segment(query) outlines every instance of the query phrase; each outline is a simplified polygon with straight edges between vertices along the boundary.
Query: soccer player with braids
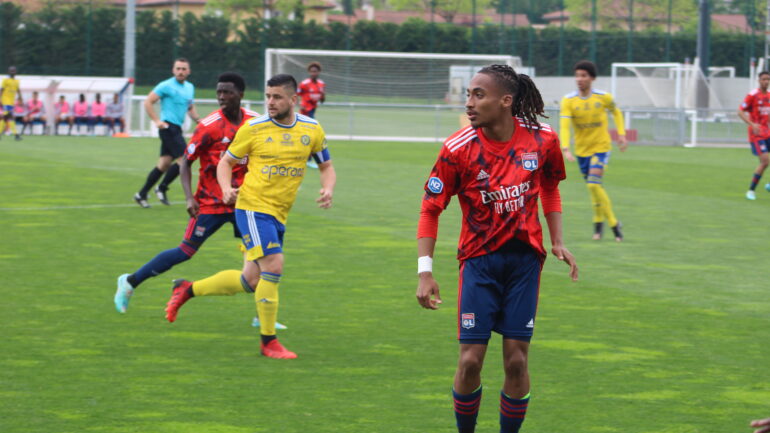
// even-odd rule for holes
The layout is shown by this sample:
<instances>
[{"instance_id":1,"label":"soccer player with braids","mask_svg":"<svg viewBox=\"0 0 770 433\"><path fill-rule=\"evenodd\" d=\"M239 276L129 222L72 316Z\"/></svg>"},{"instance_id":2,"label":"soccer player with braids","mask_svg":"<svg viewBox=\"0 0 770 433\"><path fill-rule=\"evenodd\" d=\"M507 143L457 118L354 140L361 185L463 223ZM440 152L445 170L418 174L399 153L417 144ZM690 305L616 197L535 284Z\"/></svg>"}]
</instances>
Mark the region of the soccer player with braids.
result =
<instances>
[{"instance_id":1,"label":"soccer player with braids","mask_svg":"<svg viewBox=\"0 0 770 433\"><path fill-rule=\"evenodd\" d=\"M612 229L617 242L623 241L622 225L615 216L609 197L603 186L603 174L610 157L611 139L608 129L608 112L612 113L614 122L618 132L619 149L624 152L628 146L625 136L623 115L616 105L611 94L591 87L598 74L594 63L585 60L577 63L574 68L575 79L578 90L564 96L560 105L560 135L565 157L573 163L575 158L570 150L570 125L575 129L575 152L579 166L587 185L593 207L594 240L600 240L603 234L605 219Z\"/></svg>"},{"instance_id":2,"label":"soccer player with braids","mask_svg":"<svg viewBox=\"0 0 770 433\"><path fill-rule=\"evenodd\" d=\"M558 137L549 126L538 122L538 116L543 114L544 105L540 94L530 77L517 73L507 65L491 65L480 70L471 80L465 106L470 124L446 139L426 184L418 226L418 286L416 296L421 307L436 310L441 302L439 287L432 274L432 262L438 229L439 216L449 203L452 196L458 196L463 216L458 248L460 267L457 322L460 353L453 388L454 408L458 432L474 433L482 392L481 371L492 330L502 335L505 378L500 395L500 432L518 432L525 417L530 395L530 380L527 366L529 345L534 329L541 271L546 255L538 213L538 197L542 202L554 256L570 265L570 278L577 280L578 270L574 258L564 245L562 238L561 201L557 184L566 177Z\"/></svg>"}]
</instances>

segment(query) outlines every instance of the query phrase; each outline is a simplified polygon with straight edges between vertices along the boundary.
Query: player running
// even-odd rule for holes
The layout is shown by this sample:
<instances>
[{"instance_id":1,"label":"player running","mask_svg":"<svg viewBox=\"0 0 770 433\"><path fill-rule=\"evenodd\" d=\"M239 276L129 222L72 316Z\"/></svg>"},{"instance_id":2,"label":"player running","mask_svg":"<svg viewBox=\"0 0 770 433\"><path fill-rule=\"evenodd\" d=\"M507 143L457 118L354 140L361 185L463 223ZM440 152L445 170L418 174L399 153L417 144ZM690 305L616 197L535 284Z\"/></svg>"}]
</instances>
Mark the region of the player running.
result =
<instances>
[{"instance_id":1,"label":"player running","mask_svg":"<svg viewBox=\"0 0 770 433\"><path fill-rule=\"evenodd\" d=\"M301 82L298 87L298 94L300 98L300 113L309 117L315 118L315 113L319 103L325 102L325 82L319 78L321 70L321 64L315 61L308 64L307 70L310 77ZM310 158L307 163L308 167L313 168L318 168L316 163Z\"/></svg>"},{"instance_id":2,"label":"player running","mask_svg":"<svg viewBox=\"0 0 770 433\"><path fill-rule=\"evenodd\" d=\"M125 314L130 299L135 289L148 278L162 274L174 266L191 258L208 238L226 223L233 224L235 237L240 238L240 234L235 223L234 207L222 201L222 192L216 178L217 165L241 126L249 119L259 116L255 112L241 108L241 102L245 89L245 81L240 75L233 73L224 73L218 77L217 98L220 108L202 120L198 125L184 155L184 160L181 170L181 181L187 200L187 208L190 218L183 240L178 247L163 251L132 274L124 274L118 277L116 293L114 299L117 311ZM246 171L245 161L235 166L231 181L234 188L238 188L241 184ZM196 159L200 159L199 180L197 190L194 197L191 188L191 166Z\"/></svg>"},{"instance_id":3,"label":"player running","mask_svg":"<svg viewBox=\"0 0 770 433\"><path fill-rule=\"evenodd\" d=\"M563 244L561 206L558 183L566 177L558 138L548 125L537 122L537 116L542 115L544 106L540 93L530 78L504 65L491 65L480 70L471 81L465 106L471 124L446 139L426 184L418 226L418 276L417 300L424 309L437 309L441 302L439 287L432 274L432 262L438 229L439 216L449 203L452 196L457 195L463 215L458 251L460 266L458 306L458 334L460 353L453 391L455 413L458 430L462 433L474 433L482 392L480 374L492 330L502 335L505 379L500 398L500 432L518 432L526 414L530 393L530 383L527 365L529 344L534 328L541 270L546 256L538 214L537 199L541 198L550 234L553 254L570 265L570 276L576 281L578 272L573 256Z\"/></svg>"},{"instance_id":4,"label":"player running","mask_svg":"<svg viewBox=\"0 0 770 433\"><path fill-rule=\"evenodd\" d=\"M297 191L304 177L307 157L312 156L319 165L321 186L320 197L316 200L321 208L331 208L336 176L327 147L323 129L315 119L293 112L297 99L297 82L291 75L279 74L268 80L265 94L268 114L251 120L239 130L232 144L218 165L217 176L226 203L235 201L235 217L246 251L246 261L242 271L226 270L199 281L177 280L166 309L167 320L174 322L180 307L194 296L221 295L233 294L245 290L255 293L257 312L261 325L261 354L268 357L283 359L297 358L296 354L286 349L276 338L276 320L278 308L278 288L283 270L283 241L287 216L296 198ZM231 186L232 171L244 158L248 158L248 172L240 190Z\"/></svg>"},{"instance_id":5,"label":"player running","mask_svg":"<svg viewBox=\"0 0 770 433\"><path fill-rule=\"evenodd\" d=\"M570 149L570 125L575 129L575 155L588 188L593 208L594 240L601 240L603 233L605 219L612 229L617 242L623 241L622 225L615 216L610 199L602 185L604 168L609 162L611 146L611 138L608 131L608 120L607 111L611 112L619 135L618 142L620 151L624 153L628 146L625 135L623 116L609 93L591 88L597 74L595 63L585 60L577 63L574 68L575 78L578 90L563 97L561 102L560 117L560 137L564 155L571 162L576 160Z\"/></svg>"},{"instance_id":6,"label":"player running","mask_svg":"<svg viewBox=\"0 0 770 433\"><path fill-rule=\"evenodd\" d=\"M769 153L770 147L770 94L768 90L770 83L770 72L762 71L759 75L759 87L748 93L739 108L738 115L748 126L748 135L752 153L759 158L759 163L753 175L749 189L745 195L748 200L756 200L755 189L770 161ZM770 183L766 183L765 189L770 192Z\"/></svg>"},{"instance_id":7,"label":"player running","mask_svg":"<svg viewBox=\"0 0 770 433\"><path fill-rule=\"evenodd\" d=\"M8 67L8 78L3 79L0 90L0 102L2 105L2 119L0 119L0 139L5 132L6 125L15 136L15 140L19 141L22 139L16 128L13 111L15 102L17 98L23 102L19 80L15 78L17 71L15 66Z\"/></svg>"}]
</instances>

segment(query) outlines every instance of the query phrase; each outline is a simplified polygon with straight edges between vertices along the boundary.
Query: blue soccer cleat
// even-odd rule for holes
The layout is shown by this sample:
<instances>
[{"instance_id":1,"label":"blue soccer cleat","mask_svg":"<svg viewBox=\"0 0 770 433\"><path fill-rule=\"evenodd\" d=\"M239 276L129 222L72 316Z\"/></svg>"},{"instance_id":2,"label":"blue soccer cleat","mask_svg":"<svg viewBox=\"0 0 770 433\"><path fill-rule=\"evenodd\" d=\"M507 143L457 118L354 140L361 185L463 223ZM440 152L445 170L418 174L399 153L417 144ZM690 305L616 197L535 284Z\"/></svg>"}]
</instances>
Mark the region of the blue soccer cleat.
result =
<instances>
[{"instance_id":1,"label":"blue soccer cleat","mask_svg":"<svg viewBox=\"0 0 770 433\"><path fill-rule=\"evenodd\" d=\"M746 193L746 198L749 200L756 200L756 196L755 191L751 190L748 190Z\"/></svg>"},{"instance_id":2,"label":"blue soccer cleat","mask_svg":"<svg viewBox=\"0 0 770 433\"><path fill-rule=\"evenodd\" d=\"M768 183L765 185L765 189L769 192L770 192L770 183Z\"/></svg>"},{"instance_id":3,"label":"blue soccer cleat","mask_svg":"<svg viewBox=\"0 0 770 433\"><path fill-rule=\"evenodd\" d=\"M257 328L260 327L260 323L259 318L255 315L252 322L252 326ZM277 330L283 330L288 329L286 325L281 324L277 321L275 326Z\"/></svg>"},{"instance_id":4,"label":"blue soccer cleat","mask_svg":"<svg viewBox=\"0 0 770 433\"><path fill-rule=\"evenodd\" d=\"M119 276L117 280L117 289L114 297L114 301L116 309L119 313L126 313L130 299L133 294L134 289L127 280L129 274L124 274Z\"/></svg>"}]
</instances>

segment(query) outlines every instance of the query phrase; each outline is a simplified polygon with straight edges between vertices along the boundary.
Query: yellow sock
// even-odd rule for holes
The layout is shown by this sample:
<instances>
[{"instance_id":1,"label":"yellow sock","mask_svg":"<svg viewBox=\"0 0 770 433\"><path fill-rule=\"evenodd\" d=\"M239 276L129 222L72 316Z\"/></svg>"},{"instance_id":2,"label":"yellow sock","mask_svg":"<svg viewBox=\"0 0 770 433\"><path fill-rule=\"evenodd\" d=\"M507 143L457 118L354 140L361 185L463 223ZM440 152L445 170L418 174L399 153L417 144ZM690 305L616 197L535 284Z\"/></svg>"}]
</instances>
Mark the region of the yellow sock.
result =
<instances>
[{"instance_id":1,"label":"yellow sock","mask_svg":"<svg viewBox=\"0 0 770 433\"><path fill-rule=\"evenodd\" d=\"M219 296L226 295L231 296L246 291L241 281L241 270L225 270L199 281L193 283L192 289L195 296Z\"/></svg>"},{"instance_id":2,"label":"yellow sock","mask_svg":"<svg viewBox=\"0 0 770 433\"><path fill-rule=\"evenodd\" d=\"M611 202L605 190L601 185L596 185L599 186L597 194L602 205L601 207L607 220L610 227L615 227L618 223L616 218L612 209Z\"/></svg>"},{"instance_id":3,"label":"yellow sock","mask_svg":"<svg viewBox=\"0 0 770 433\"><path fill-rule=\"evenodd\" d=\"M587 183L587 185L592 205L593 215L593 223L599 223L603 222L605 217L605 213L603 209L603 204L600 198L599 190L603 190L601 184L591 183Z\"/></svg>"},{"instance_id":4,"label":"yellow sock","mask_svg":"<svg viewBox=\"0 0 770 433\"><path fill-rule=\"evenodd\" d=\"M0 119L0 135L4 134L5 132L5 121L4 119Z\"/></svg>"},{"instance_id":5,"label":"yellow sock","mask_svg":"<svg viewBox=\"0 0 770 433\"><path fill-rule=\"evenodd\" d=\"M260 324L260 331L261 335L271 336L276 334L275 327L277 316L279 300L278 293L278 288L280 280L280 274L262 272L255 293L255 298Z\"/></svg>"},{"instance_id":6,"label":"yellow sock","mask_svg":"<svg viewBox=\"0 0 770 433\"><path fill-rule=\"evenodd\" d=\"M16 126L16 122L13 120L9 120L8 122L9 128L14 135L18 134L17 133Z\"/></svg>"}]
</instances>

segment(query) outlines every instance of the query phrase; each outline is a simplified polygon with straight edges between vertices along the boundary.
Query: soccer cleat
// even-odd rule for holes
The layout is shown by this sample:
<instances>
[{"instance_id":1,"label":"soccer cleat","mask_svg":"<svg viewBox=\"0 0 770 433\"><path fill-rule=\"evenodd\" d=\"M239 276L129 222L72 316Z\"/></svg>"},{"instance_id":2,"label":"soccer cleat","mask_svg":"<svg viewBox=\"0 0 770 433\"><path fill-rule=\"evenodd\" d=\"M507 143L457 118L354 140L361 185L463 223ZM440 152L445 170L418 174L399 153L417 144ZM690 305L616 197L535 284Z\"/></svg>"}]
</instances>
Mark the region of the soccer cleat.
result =
<instances>
[{"instance_id":1,"label":"soccer cleat","mask_svg":"<svg viewBox=\"0 0 770 433\"><path fill-rule=\"evenodd\" d=\"M119 313L126 313L130 299L134 292L134 288L130 284L127 279L130 274L123 274L118 277L117 282L117 289L114 297L114 301L116 309Z\"/></svg>"},{"instance_id":2,"label":"soccer cleat","mask_svg":"<svg viewBox=\"0 0 770 433\"><path fill-rule=\"evenodd\" d=\"M618 242L622 242L623 238L622 227L622 225L620 221L618 221L617 225L613 227L612 228L613 232L615 236L615 240Z\"/></svg>"},{"instance_id":3,"label":"soccer cleat","mask_svg":"<svg viewBox=\"0 0 770 433\"><path fill-rule=\"evenodd\" d=\"M770 183L768 183L765 185L765 189L769 192L770 192Z\"/></svg>"},{"instance_id":4,"label":"soccer cleat","mask_svg":"<svg viewBox=\"0 0 770 433\"><path fill-rule=\"evenodd\" d=\"M261 354L264 356L276 359L293 359L297 358L296 353L290 351L283 346L277 339L274 339L265 345L266 344L261 344Z\"/></svg>"},{"instance_id":5,"label":"soccer cleat","mask_svg":"<svg viewBox=\"0 0 770 433\"><path fill-rule=\"evenodd\" d=\"M17 141L21 141L22 139L22 137L18 134L15 135L15 140Z\"/></svg>"},{"instance_id":6,"label":"soccer cleat","mask_svg":"<svg viewBox=\"0 0 770 433\"><path fill-rule=\"evenodd\" d=\"M315 161L315 160L311 158L307 162L307 167L310 168L314 169L318 169L318 165Z\"/></svg>"},{"instance_id":7,"label":"soccer cleat","mask_svg":"<svg viewBox=\"0 0 770 433\"><path fill-rule=\"evenodd\" d=\"M143 208L150 208L150 206L148 202L146 197L142 197L139 193L136 193L133 198L134 198L135 202Z\"/></svg>"},{"instance_id":8,"label":"soccer cleat","mask_svg":"<svg viewBox=\"0 0 770 433\"><path fill-rule=\"evenodd\" d=\"M172 295L165 308L166 318L169 322L173 323L176 319L179 309L192 297L189 293L188 289L192 286L192 282L182 279L178 279L173 281Z\"/></svg>"},{"instance_id":9,"label":"soccer cleat","mask_svg":"<svg viewBox=\"0 0 770 433\"><path fill-rule=\"evenodd\" d=\"M594 223L594 233L592 239L595 240L601 240L602 236L603 236L604 224L603 222L596 222L598 223Z\"/></svg>"},{"instance_id":10,"label":"soccer cleat","mask_svg":"<svg viewBox=\"0 0 770 433\"><path fill-rule=\"evenodd\" d=\"M751 200L756 200L756 196L755 191L751 190L748 190L746 193L746 199Z\"/></svg>"},{"instance_id":11,"label":"soccer cleat","mask_svg":"<svg viewBox=\"0 0 770 433\"><path fill-rule=\"evenodd\" d=\"M159 201L163 204L169 206L170 204L167 197L166 190L163 190L159 187L155 187L154 191Z\"/></svg>"},{"instance_id":12,"label":"soccer cleat","mask_svg":"<svg viewBox=\"0 0 770 433\"><path fill-rule=\"evenodd\" d=\"M252 323L252 326L258 328L260 327L260 322L258 316L254 316ZM286 325L281 324L278 322L276 322L275 327L278 330L284 330L288 329Z\"/></svg>"}]
</instances>

